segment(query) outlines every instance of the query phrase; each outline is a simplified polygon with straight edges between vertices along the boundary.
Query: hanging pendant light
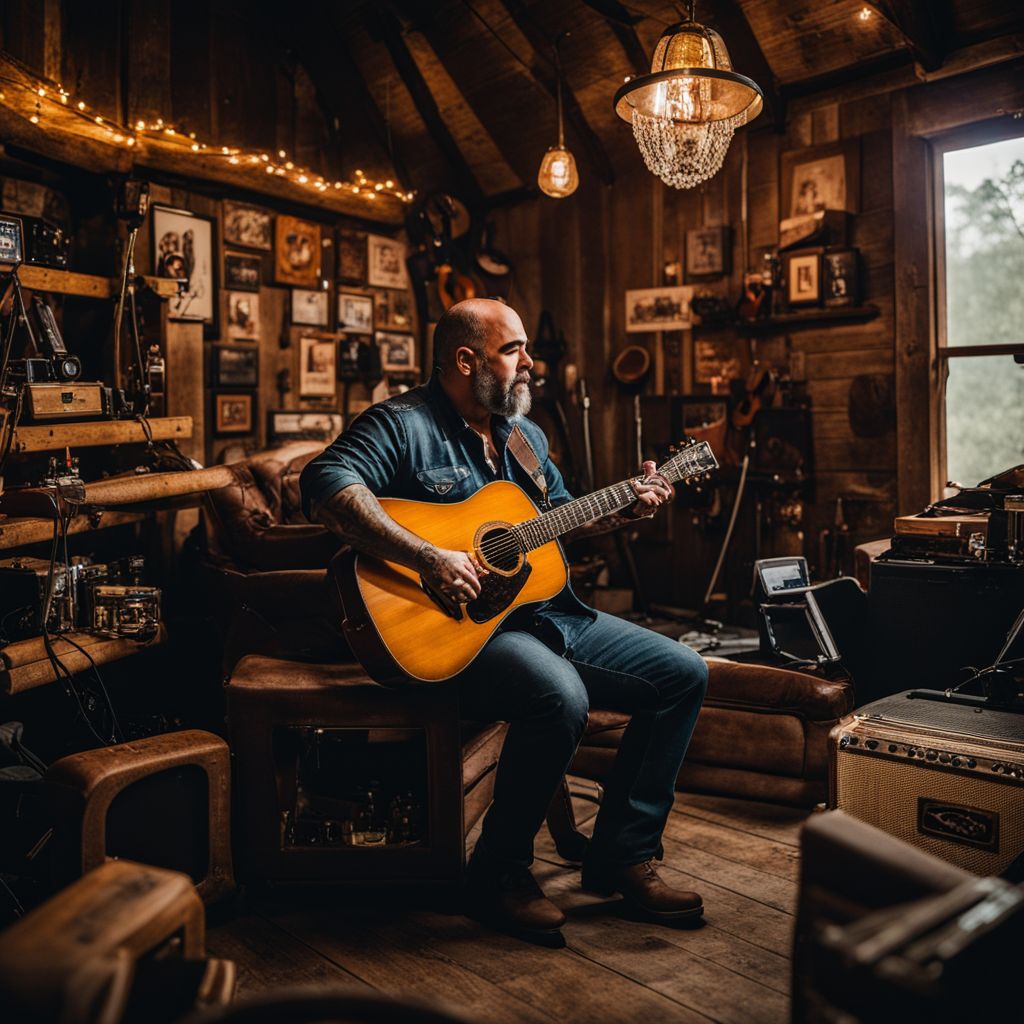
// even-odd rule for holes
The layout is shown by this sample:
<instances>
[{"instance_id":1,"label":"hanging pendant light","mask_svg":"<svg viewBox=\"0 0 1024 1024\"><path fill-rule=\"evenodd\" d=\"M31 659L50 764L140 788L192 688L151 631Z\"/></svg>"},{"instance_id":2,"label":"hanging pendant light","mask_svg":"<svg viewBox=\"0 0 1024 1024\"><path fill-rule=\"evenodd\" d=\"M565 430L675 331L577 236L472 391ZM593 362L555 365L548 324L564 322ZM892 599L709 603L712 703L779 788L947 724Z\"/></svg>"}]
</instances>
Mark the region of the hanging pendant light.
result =
<instances>
[{"instance_id":1,"label":"hanging pendant light","mask_svg":"<svg viewBox=\"0 0 1024 1024\"><path fill-rule=\"evenodd\" d=\"M721 168L735 129L752 120L762 111L763 92L754 81L733 71L726 45L718 33L693 20L693 0L687 6L687 19L664 30L653 55L650 74L628 79L614 97L615 112L630 124L647 168L672 188L691 188L713 176Z\"/></svg>"},{"instance_id":2,"label":"hanging pendant light","mask_svg":"<svg viewBox=\"0 0 1024 1024\"><path fill-rule=\"evenodd\" d=\"M548 148L543 158L538 174L538 186L546 195L556 198L563 198L572 194L578 188L579 178L574 157L564 144L562 97L562 76L559 49L561 38L555 44L557 117L558 121L558 144Z\"/></svg>"}]
</instances>

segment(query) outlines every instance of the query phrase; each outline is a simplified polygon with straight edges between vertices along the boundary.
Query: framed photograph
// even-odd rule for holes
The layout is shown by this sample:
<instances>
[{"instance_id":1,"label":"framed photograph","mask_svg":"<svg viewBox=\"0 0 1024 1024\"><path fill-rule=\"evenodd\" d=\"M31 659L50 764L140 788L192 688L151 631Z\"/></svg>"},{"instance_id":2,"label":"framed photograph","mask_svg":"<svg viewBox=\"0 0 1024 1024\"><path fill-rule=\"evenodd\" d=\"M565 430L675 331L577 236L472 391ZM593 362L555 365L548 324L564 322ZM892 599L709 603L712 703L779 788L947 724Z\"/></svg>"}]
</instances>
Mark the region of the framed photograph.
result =
<instances>
[{"instance_id":1,"label":"framed photograph","mask_svg":"<svg viewBox=\"0 0 1024 1024\"><path fill-rule=\"evenodd\" d=\"M382 376L381 357L380 350L371 335L360 335L350 334L342 338L338 346L337 380L345 382L358 381L368 382L380 380Z\"/></svg>"},{"instance_id":2,"label":"framed photograph","mask_svg":"<svg viewBox=\"0 0 1024 1024\"><path fill-rule=\"evenodd\" d=\"M822 291L825 306L858 305L860 297L859 251L853 247L834 250L826 250L823 256L823 269L824 277Z\"/></svg>"},{"instance_id":3,"label":"framed photograph","mask_svg":"<svg viewBox=\"0 0 1024 1024\"><path fill-rule=\"evenodd\" d=\"M0 216L0 262L7 263L21 263L24 257L22 222L20 218L5 214Z\"/></svg>"},{"instance_id":4,"label":"framed photograph","mask_svg":"<svg viewBox=\"0 0 1024 1024\"><path fill-rule=\"evenodd\" d=\"M368 285L378 287L404 289L408 287L405 263L405 252L403 243L399 240L372 234L367 235L368 258Z\"/></svg>"},{"instance_id":5,"label":"framed photograph","mask_svg":"<svg viewBox=\"0 0 1024 1024\"><path fill-rule=\"evenodd\" d=\"M240 387L257 388L259 383L258 362L259 349L251 346L239 347L217 344L211 347L212 370L211 377L214 387Z\"/></svg>"},{"instance_id":6,"label":"framed photograph","mask_svg":"<svg viewBox=\"0 0 1024 1024\"><path fill-rule=\"evenodd\" d=\"M300 339L300 395L312 397L333 397L336 392L336 341L305 336Z\"/></svg>"},{"instance_id":7,"label":"framed photograph","mask_svg":"<svg viewBox=\"0 0 1024 1024\"><path fill-rule=\"evenodd\" d=\"M821 303L821 251L798 251L785 254L786 262L785 266L786 292L788 302L790 306L817 305Z\"/></svg>"},{"instance_id":8,"label":"framed photograph","mask_svg":"<svg viewBox=\"0 0 1024 1024\"><path fill-rule=\"evenodd\" d=\"M844 210L850 213L858 213L860 184L860 155L859 140L855 138L781 154L779 207L781 220L814 213L819 210Z\"/></svg>"},{"instance_id":9,"label":"framed photograph","mask_svg":"<svg viewBox=\"0 0 1024 1024\"><path fill-rule=\"evenodd\" d=\"M224 283L226 288L238 291L245 291L256 292L260 289L261 277L261 258L254 256L226 252L224 258Z\"/></svg>"},{"instance_id":10,"label":"framed photograph","mask_svg":"<svg viewBox=\"0 0 1024 1024\"><path fill-rule=\"evenodd\" d=\"M730 272L731 242L729 227L724 226L705 227L686 231L685 260L685 279L706 278L725 275Z\"/></svg>"},{"instance_id":11,"label":"framed photograph","mask_svg":"<svg viewBox=\"0 0 1024 1024\"><path fill-rule=\"evenodd\" d=\"M339 230L337 244L337 279L348 283L365 284L367 277L367 233L359 231Z\"/></svg>"},{"instance_id":12,"label":"framed photograph","mask_svg":"<svg viewBox=\"0 0 1024 1024\"><path fill-rule=\"evenodd\" d=\"M411 293L407 291L389 290L376 293L375 300L375 327L385 330L411 331L413 326L413 301Z\"/></svg>"},{"instance_id":13,"label":"framed photograph","mask_svg":"<svg viewBox=\"0 0 1024 1024\"><path fill-rule=\"evenodd\" d=\"M683 286L668 287L628 290L626 294L626 332L658 331L686 329L693 325L690 306L694 288Z\"/></svg>"},{"instance_id":14,"label":"framed photograph","mask_svg":"<svg viewBox=\"0 0 1024 1024\"><path fill-rule=\"evenodd\" d=\"M152 211L154 270L156 276L174 279L184 283L177 296L168 300L168 312L172 318L201 320L212 327L216 324L217 315L213 256L213 223L211 219L197 216L187 211L154 205Z\"/></svg>"},{"instance_id":15,"label":"framed photograph","mask_svg":"<svg viewBox=\"0 0 1024 1024\"><path fill-rule=\"evenodd\" d=\"M322 289L291 289L291 320L292 324L327 327L329 320L329 293Z\"/></svg>"},{"instance_id":16,"label":"framed photograph","mask_svg":"<svg viewBox=\"0 0 1024 1024\"><path fill-rule=\"evenodd\" d=\"M246 291L228 291L227 296L227 331L229 339L236 340L257 341L259 336L259 294Z\"/></svg>"},{"instance_id":17,"label":"framed photograph","mask_svg":"<svg viewBox=\"0 0 1024 1024\"><path fill-rule=\"evenodd\" d=\"M222 209L224 239L226 243L268 251L273 249L272 218L270 211L257 207L225 200Z\"/></svg>"},{"instance_id":18,"label":"framed photograph","mask_svg":"<svg viewBox=\"0 0 1024 1024\"><path fill-rule=\"evenodd\" d=\"M317 284L320 275L321 255L321 230L320 225L291 216L279 215L276 217L275 234L275 280L279 283L296 285L301 287L314 288Z\"/></svg>"},{"instance_id":19,"label":"framed photograph","mask_svg":"<svg viewBox=\"0 0 1024 1024\"><path fill-rule=\"evenodd\" d=\"M248 392L218 392L213 395L214 409L214 431L216 436L224 436L253 433L253 417L254 395Z\"/></svg>"},{"instance_id":20,"label":"framed photograph","mask_svg":"<svg viewBox=\"0 0 1024 1024\"><path fill-rule=\"evenodd\" d=\"M407 334L378 331L375 337L381 353L382 370L395 372L406 371L415 371L417 367L415 348L415 341L413 335Z\"/></svg>"},{"instance_id":21,"label":"framed photograph","mask_svg":"<svg viewBox=\"0 0 1024 1024\"><path fill-rule=\"evenodd\" d=\"M337 296L337 327L344 333L365 334L373 331L374 324L374 297L370 295L341 291Z\"/></svg>"},{"instance_id":22,"label":"framed photograph","mask_svg":"<svg viewBox=\"0 0 1024 1024\"><path fill-rule=\"evenodd\" d=\"M317 412L282 410L271 410L268 414L268 436L271 441L314 440L328 442L333 440L344 430L344 421L341 413L333 412Z\"/></svg>"}]
</instances>

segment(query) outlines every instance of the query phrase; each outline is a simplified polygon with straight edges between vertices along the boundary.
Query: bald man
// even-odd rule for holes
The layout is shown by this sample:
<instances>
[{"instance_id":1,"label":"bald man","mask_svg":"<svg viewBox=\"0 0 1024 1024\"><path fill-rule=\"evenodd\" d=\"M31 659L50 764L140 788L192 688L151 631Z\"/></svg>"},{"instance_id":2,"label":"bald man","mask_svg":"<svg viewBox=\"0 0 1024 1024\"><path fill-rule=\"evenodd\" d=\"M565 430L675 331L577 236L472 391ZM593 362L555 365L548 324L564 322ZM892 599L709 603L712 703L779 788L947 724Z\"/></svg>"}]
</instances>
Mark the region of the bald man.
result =
<instances>
[{"instance_id":1,"label":"bald man","mask_svg":"<svg viewBox=\"0 0 1024 1024\"><path fill-rule=\"evenodd\" d=\"M564 915L542 892L530 872L534 838L583 734L590 704L631 714L583 863L583 887L607 895L619 892L635 913L666 925L693 922L704 912L700 895L671 888L660 878L653 863L674 797L674 785L706 690L707 670L703 660L687 647L637 625L588 608L567 588L554 600L513 611L468 669L456 677L464 718L511 723L496 773L495 794L467 871L470 912L501 929L538 944L561 947ZM445 503L462 501L495 479L513 480L540 505L545 498L506 445L517 424L540 461L552 507L571 500L540 428L529 419L531 358L522 321L511 308L497 301L474 299L453 305L438 322L434 336L436 369L428 383L370 408L304 470L301 482L305 512L361 552L414 568L429 586L463 603L480 595L482 570L466 552L440 549L391 520L376 498L382 496ZM645 462L634 506L624 515L611 515L583 529L595 533L653 513L673 496L672 486Z\"/></svg>"}]
</instances>

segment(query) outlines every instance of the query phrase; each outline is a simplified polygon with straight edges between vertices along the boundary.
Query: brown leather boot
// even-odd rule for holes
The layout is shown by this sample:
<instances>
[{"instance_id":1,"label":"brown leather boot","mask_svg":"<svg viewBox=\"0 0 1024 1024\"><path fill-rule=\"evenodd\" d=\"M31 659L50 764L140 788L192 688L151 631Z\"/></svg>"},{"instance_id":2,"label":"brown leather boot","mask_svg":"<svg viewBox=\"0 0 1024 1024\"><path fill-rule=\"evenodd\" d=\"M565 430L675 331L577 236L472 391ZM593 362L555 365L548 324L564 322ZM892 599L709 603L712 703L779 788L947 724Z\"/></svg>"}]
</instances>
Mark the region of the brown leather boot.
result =
<instances>
[{"instance_id":1,"label":"brown leather boot","mask_svg":"<svg viewBox=\"0 0 1024 1024\"><path fill-rule=\"evenodd\" d=\"M582 875L582 887L605 897L620 893L629 909L648 920L669 924L698 921L704 912L700 894L671 887L660 878L651 860L626 867L603 870L584 867Z\"/></svg>"},{"instance_id":2,"label":"brown leather boot","mask_svg":"<svg viewBox=\"0 0 1024 1024\"><path fill-rule=\"evenodd\" d=\"M566 919L560 909L546 897L528 869L520 869L489 877L471 876L466 888L466 912L471 916L496 929L526 941L552 948L564 948L565 940L560 930Z\"/></svg>"}]
</instances>

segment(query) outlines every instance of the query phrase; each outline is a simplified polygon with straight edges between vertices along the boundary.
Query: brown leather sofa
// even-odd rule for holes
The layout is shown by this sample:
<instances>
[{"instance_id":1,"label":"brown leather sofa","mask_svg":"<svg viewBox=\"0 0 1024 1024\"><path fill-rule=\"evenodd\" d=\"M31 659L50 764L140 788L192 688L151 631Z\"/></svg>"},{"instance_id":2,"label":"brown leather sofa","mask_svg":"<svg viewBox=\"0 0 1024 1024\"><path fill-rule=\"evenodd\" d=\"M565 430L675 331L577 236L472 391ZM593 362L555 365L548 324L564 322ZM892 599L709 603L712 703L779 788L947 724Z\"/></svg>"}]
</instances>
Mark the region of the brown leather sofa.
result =
<instances>
[{"instance_id":1,"label":"brown leather sofa","mask_svg":"<svg viewBox=\"0 0 1024 1024\"><path fill-rule=\"evenodd\" d=\"M211 595L225 620L225 669L229 672L242 655L251 653L321 662L354 660L340 631L341 612L324 568L339 544L323 527L309 524L301 512L298 475L309 460L323 448L319 442L303 442L255 455L232 467L238 484L210 493L204 514L205 548ZM828 731L855 707L852 686L801 672L709 658L709 690L679 782L680 788L811 807L827 797L826 768ZM608 774L629 716L595 709L572 771L600 781Z\"/></svg>"}]
</instances>

